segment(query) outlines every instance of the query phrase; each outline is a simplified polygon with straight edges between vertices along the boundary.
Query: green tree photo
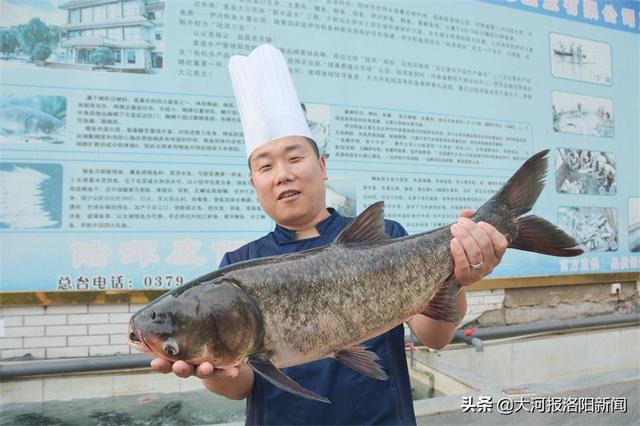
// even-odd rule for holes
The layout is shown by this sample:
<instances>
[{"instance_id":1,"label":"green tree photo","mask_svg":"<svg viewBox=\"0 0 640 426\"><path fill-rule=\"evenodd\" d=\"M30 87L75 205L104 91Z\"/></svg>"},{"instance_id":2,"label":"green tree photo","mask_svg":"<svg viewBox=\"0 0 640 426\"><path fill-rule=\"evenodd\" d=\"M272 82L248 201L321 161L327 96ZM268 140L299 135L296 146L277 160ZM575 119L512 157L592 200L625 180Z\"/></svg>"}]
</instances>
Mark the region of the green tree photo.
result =
<instances>
[{"instance_id":1,"label":"green tree photo","mask_svg":"<svg viewBox=\"0 0 640 426\"><path fill-rule=\"evenodd\" d=\"M0 53L4 54L6 59L8 59L10 55L14 53L18 45L18 38L16 30L12 28L0 31Z\"/></svg>"},{"instance_id":2,"label":"green tree photo","mask_svg":"<svg viewBox=\"0 0 640 426\"><path fill-rule=\"evenodd\" d=\"M18 43L21 51L28 55L32 60L45 61L52 52L54 47L60 39L61 33L59 29L49 26L38 18L33 18L26 24L17 26ZM48 55L44 55L48 50Z\"/></svg>"},{"instance_id":3,"label":"green tree photo","mask_svg":"<svg viewBox=\"0 0 640 426\"><path fill-rule=\"evenodd\" d=\"M98 66L103 68L109 65L113 65L115 62L115 56L111 49L107 47L99 47L93 50L89 56L89 61L94 64Z\"/></svg>"}]
</instances>

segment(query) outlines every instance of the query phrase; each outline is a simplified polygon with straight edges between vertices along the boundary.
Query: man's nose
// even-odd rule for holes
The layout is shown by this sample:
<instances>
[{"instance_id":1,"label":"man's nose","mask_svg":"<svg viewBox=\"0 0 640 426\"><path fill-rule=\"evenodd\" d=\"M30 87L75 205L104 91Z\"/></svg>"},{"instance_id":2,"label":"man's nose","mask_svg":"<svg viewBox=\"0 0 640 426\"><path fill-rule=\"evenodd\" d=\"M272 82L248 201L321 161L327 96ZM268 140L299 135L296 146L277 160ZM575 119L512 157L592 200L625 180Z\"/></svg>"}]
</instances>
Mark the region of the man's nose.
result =
<instances>
[{"instance_id":1,"label":"man's nose","mask_svg":"<svg viewBox=\"0 0 640 426\"><path fill-rule=\"evenodd\" d=\"M293 180L293 175L288 165L284 164L276 167L275 182L276 185L281 183L288 182Z\"/></svg>"}]
</instances>

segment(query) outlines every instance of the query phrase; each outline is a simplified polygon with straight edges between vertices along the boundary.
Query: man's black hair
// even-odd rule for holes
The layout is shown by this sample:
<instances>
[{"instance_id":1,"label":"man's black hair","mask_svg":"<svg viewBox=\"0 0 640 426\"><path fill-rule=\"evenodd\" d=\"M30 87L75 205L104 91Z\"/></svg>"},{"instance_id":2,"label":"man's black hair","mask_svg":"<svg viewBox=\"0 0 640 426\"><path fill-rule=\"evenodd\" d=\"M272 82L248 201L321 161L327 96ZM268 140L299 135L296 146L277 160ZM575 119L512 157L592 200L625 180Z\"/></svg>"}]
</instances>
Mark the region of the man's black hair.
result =
<instances>
[{"instance_id":1,"label":"man's black hair","mask_svg":"<svg viewBox=\"0 0 640 426\"><path fill-rule=\"evenodd\" d=\"M304 137L304 139L308 141L311 145L315 155L318 159L320 156L319 148L314 140L307 137ZM249 170L251 171L250 156L247 161Z\"/></svg>"}]
</instances>

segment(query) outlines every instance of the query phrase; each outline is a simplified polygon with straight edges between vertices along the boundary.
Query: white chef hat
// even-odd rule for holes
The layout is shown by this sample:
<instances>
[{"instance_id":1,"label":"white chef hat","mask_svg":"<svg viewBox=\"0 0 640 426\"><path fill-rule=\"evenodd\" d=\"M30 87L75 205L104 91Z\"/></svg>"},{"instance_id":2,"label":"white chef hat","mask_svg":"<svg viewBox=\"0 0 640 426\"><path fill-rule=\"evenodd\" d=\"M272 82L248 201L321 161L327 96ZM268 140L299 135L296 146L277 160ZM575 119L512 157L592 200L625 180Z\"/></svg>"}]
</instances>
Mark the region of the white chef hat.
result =
<instances>
[{"instance_id":1,"label":"white chef hat","mask_svg":"<svg viewBox=\"0 0 640 426\"><path fill-rule=\"evenodd\" d=\"M278 49L269 44L263 44L254 49L248 56L236 55L231 58L228 65L234 93L243 128L247 158L260 146L281 137L297 135L313 139L303 111L284 57Z\"/></svg>"}]
</instances>

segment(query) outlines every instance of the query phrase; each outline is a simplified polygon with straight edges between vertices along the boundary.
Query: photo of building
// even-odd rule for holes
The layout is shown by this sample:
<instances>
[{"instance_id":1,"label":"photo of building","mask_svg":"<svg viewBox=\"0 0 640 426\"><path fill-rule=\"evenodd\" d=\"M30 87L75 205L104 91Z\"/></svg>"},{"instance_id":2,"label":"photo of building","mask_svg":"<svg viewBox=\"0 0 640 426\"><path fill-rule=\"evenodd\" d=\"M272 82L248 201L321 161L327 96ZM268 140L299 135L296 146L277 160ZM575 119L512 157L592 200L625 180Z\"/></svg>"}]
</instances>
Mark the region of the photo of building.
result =
<instances>
[{"instance_id":1,"label":"photo of building","mask_svg":"<svg viewBox=\"0 0 640 426\"><path fill-rule=\"evenodd\" d=\"M78 64L96 64L96 56L105 58L101 64L106 68L125 72L148 73L156 73L163 67L164 37L164 0L159 0L70 0L58 6L67 11L67 24L63 27L66 35L61 41L61 47L65 49L67 62Z\"/></svg>"},{"instance_id":2,"label":"photo of building","mask_svg":"<svg viewBox=\"0 0 640 426\"><path fill-rule=\"evenodd\" d=\"M163 69L165 0L61 0L56 3L47 2L17 3L0 0L0 6L9 13L0 15L1 60L4 66L22 68L35 66L47 69L65 69L155 74Z\"/></svg>"}]
</instances>

